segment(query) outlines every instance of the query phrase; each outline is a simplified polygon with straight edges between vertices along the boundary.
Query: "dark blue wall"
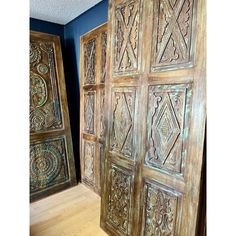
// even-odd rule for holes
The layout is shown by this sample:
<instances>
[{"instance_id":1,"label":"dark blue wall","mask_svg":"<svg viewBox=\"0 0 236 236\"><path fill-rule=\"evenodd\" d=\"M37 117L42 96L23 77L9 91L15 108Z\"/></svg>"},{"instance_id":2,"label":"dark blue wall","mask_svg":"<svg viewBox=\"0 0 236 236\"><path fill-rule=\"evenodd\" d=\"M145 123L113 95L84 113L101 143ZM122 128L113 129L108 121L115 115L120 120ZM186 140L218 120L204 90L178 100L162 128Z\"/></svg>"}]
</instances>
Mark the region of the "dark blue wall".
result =
<instances>
[{"instance_id":1,"label":"dark blue wall","mask_svg":"<svg viewBox=\"0 0 236 236\"><path fill-rule=\"evenodd\" d=\"M73 142L73 146L75 159L76 171L77 179L80 180L80 161L79 157L80 139L79 135L80 131L80 100L79 81L80 59L80 37L87 32L100 25L107 21L108 11L108 0L104 0L93 7L67 24L65 26L48 22L34 19L30 18L30 30L43 32L51 34L59 35L61 39L64 67L66 84L68 101L68 105L70 114L71 129Z\"/></svg>"}]
</instances>

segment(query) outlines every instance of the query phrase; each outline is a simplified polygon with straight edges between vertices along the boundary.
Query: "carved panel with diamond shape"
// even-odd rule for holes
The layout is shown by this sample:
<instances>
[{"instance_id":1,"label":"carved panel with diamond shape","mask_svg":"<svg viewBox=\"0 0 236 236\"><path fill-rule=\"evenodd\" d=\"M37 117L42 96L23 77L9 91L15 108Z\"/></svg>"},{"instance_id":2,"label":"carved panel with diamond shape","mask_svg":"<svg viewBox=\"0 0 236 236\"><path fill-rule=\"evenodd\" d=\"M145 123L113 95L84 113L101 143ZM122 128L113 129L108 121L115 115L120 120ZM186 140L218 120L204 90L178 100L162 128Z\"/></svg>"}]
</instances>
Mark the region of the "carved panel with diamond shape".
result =
<instances>
[{"instance_id":1,"label":"carved panel with diamond shape","mask_svg":"<svg viewBox=\"0 0 236 236\"><path fill-rule=\"evenodd\" d=\"M149 91L148 118L147 124L148 128L148 149L146 154L145 163L146 165L161 169L168 170L179 173L182 173L186 151L185 145L188 138L188 122L190 110L189 105L190 105L191 91L190 85L160 85L158 86L150 86Z\"/></svg>"},{"instance_id":2,"label":"carved panel with diamond shape","mask_svg":"<svg viewBox=\"0 0 236 236\"><path fill-rule=\"evenodd\" d=\"M191 58L190 51L192 42L191 37L192 30L193 8L193 0L154 0L154 16L153 21L154 25L153 30L152 60L152 71L157 71L161 69L170 68L176 68L176 65L182 64L183 65L187 63L191 62Z\"/></svg>"},{"instance_id":3,"label":"carved panel with diamond shape","mask_svg":"<svg viewBox=\"0 0 236 236\"><path fill-rule=\"evenodd\" d=\"M135 90L132 88L117 88L112 91L112 130L110 143L111 149L131 159L132 159L133 139L134 122L135 102Z\"/></svg>"}]
</instances>

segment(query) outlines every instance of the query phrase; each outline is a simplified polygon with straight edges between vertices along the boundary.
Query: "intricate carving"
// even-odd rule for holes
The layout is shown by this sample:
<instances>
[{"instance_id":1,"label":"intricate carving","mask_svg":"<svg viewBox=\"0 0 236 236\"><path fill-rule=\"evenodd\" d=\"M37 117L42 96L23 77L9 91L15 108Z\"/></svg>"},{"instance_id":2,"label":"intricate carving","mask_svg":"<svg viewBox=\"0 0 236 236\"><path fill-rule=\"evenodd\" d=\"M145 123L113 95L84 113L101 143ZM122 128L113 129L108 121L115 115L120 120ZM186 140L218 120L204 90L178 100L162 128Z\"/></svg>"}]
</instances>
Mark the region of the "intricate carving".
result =
<instances>
[{"instance_id":1,"label":"intricate carving","mask_svg":"<svg viewBox=\"0 0 236 236\"><path fill-rule=\"evenodd\" d=\"M101 89L100 92L100 138L104 139L105 137L104 138L105 132L105 121L104 114L105 110L104 112L105 94L105 89Z\"/></svg>"},{"instance_id":2,"label":"intricate carving","mask_svg":"<svg viewBox=\"0 0 236 236\"><path fill-rule=\"evenodd\" d=\"M96 80L96 39L92 39L84 45L84 84L95 84Z\"/></svg>"},{"instance_id":3,"label":"intricate carving","mask_svg":"<svg viewBox=\"0 0 236 236\"><path fill-rule=\"evenodd\" d=\"M95 91L88 91L90 92L85 92L84 97L84 131L91 134L95 134L95 99Z\"/></svg>"},{"instance_id":4,"label":"intricate carving","mask_svg":"<svg viewBox=\"0 0 236 236\"><path fill-rule=\"evenodd\" d=\"M144 212L144 234L142 235L149 236L157 235L160 236L175 236L175 225L177 208L177 204L178 198L176 195L169 192L152 184L146 183L145 186L145 192L144 203L145 207Z\"/></svg>"},{"instance_id":5,"label":"intricate carving","mask_svg":"<svg viewBox=\"0 0 236 236\"><path fill-rule=\"evenodd\" d=\"M116 6L115 13L115 18L114 47L114 56L113 61L114 59L113 70L114 74L124 74L132 72L137 71L138 67L138 45L139 35L138 37L139 29L139 1L129 0L124 3Z\"/></svg>"},{"instance_id":6,"label":"intricate carving","mask_svg":"<svg viewBox=\"0 0 236 236\"><path fill-rule=\"evenodd\" d=\"M156 71L163 67L171 68L179 64L184 64L190 62L191 33L192 24L193 4L193 0L155 0L154 7L154 24L153 47L152 53L153 51L152 71Z\"/></svg>"},{"instance_id":7,"label":"intricate carving","mask_svg":"<svg viewBox=\"0 0 236 236\"><path fill-rule=\"evenodd\" d=\"M148 129L148 151L146 155L145 162L146 165L150 165L161 169L170 170L174 172L181 173L183 164L184 155L186 155L186 150L182 149L184 141L188 138L188 130L187 121L189 114L189 105L191 94L191 90L188 85L164 85L160 86L150 86L149 93L148 119L147 123Z\"/></svg>"},{"instance_id":8,"label":"intricate carving","mask_svg":"<svg viewBox=\"0 0 236 236\"><path fill-rule=\"evenodd\" d=\"M112 109L113 113L112 120L112 124L111 145L111 149L121 154L122 154L131 159L133 158L132 154L133 146L133 137L135 104L135 90L126 88L122 89L119 88L112 91Z\"/></svg>"},{"instance_id":9,"label":"intricate carving","mask_svg":"<svg viewBox=\"0 0 236 236\"><path fill-rule=\"evenodd\" d=\"M44 43L39 41L37 42L32 42L30 45L30 132L41 132L50 130L54 129L58 129L62 127L62 123L60 107L57 88L57 83L55 71L54 58L54 51L52 43ZM41 75L37 74L40 73Z\"/></svg>"},{"instance_id":10,"label":"intricate carving","mask_svg":"<svg viewBox=\"0 0 236 236\"><path fill-rule=\"evenodd\" d=\"M102 53L101 58L101 83L105 83L106 71L106 56L107 40L107 33L105 32L103 32L101 36L102 44L101 55Z\"/></svg>"},{"instance_id":11,"label":"intricate carving","mask_svg":"<svg viewBox=\"0 0 236 236\"><path fill-rule=\"evenodd\" d=\"M69 179L68 174L66 162L66 152L65 148L64 139L60 138L61 139L49 140L45 141L41 143L33 144L30 147L30 189L31 193L44 189L48 187L62 183Z\"/></svg>"},{"instance_id":12,"label":"intricate carving","mask_svg":"<svg viewBox=\"0 0 236 236\"><path fill-rule=\"evenodd\" d=\"M84 140L84 177L86 181L92 185L94 185L95 176L94 173L95 165L94 167L95 155L95 143L88 141Z\"/></svg>"},{"instance_id":13,"label":"intricate carving","mask_svg":"<svg viewBox=\"0 0 236 236\"><path fill-rule=\"evenodd\" d=\"M131 180L132 180L131 176L115 166L113 164L110 170L110 177L109 175L110 180L109 199L107 213L107 219L110 224L123 235L128 235L129 225L131 219L130 215L131 199Z\"/></svg>"}]
</instances>

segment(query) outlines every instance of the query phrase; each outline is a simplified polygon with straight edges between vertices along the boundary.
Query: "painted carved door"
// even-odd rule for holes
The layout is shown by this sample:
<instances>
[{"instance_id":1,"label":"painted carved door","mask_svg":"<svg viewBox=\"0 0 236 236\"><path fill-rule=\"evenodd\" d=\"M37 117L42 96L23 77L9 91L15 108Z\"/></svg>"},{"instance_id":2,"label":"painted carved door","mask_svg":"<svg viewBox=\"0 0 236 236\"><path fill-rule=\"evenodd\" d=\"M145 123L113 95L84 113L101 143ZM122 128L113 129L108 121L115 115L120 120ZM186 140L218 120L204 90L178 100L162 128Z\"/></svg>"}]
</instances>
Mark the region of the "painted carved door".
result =
<instances>
[{"instance_id":1,"label":"painted carved door","mask_svg":"<svg viewBox=\"0 0 236 236\"><path fill-rule=\"evenodd\" d=\"M102 171L101 172L104 156L105 128L104 113L105 91L105 82L106 72L105 68L106 62L107 29L107 24L103 24L103 25L87 33L81 37L80 76L81 85L80 88L80 136L81 176L82 182L94 190L95 192L100 194L100 182Z\"/></svg>"},{"instance_id":2,"label":"painted carved door","mask_svg":"<svg viewBox=\"0 0 236 236\"><path fill-rule=\"evenodd\" d=\"M74 165L74 160L71 135L68 109L64 75L61 49L59 37L37 32L31 32L30 35L30 200L35 200L67 188L76 184L76 179Z\"/></svg>"},{"instance_id":3,"label":"painted carved door","mask_svg":"<svg viewBox=\"0 0 236 236\"><path fill-rule=\"evenodd\" d=\"M205 0L109 0L109 11L107 61L107 83L106 87L107 99L105 106L105 116L108 122L105 151L105 164L104 182L102 194L101 221L102 228L110 235L141 235L146 236L157 235L190 236L195 235L198 209L205 122Z\"/></svg>"}]
</instances>

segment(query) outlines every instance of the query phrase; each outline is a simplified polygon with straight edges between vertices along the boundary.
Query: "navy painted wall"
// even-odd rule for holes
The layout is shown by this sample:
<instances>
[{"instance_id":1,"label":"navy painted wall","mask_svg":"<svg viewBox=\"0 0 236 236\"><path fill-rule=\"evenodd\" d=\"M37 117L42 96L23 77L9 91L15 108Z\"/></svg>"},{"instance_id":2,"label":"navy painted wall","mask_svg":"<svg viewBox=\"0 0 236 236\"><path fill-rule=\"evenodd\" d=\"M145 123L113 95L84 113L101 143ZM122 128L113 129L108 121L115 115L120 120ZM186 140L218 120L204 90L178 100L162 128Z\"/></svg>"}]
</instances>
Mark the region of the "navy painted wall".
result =
<instances>
[{"instance_id":1,"label":"navy painted wall","mask_svg":"<svg viewBox=\"0 0 236 236\"><path fill-rule=\"evenodd\" d=\"M104 0L70 22L65 26L31 18L30 19L30 30L43 32L51 34L59 35L61 39L64 67L66 84L69 110L70 116L71 128L75 161L77 180L80 180L80 158L79 160L80 139L79 135L80 131L80 95L79 84L80 56L80 37L87 32L100 25L107 21L108 11L108 0Z\"/></svg>"}]
</instances>

